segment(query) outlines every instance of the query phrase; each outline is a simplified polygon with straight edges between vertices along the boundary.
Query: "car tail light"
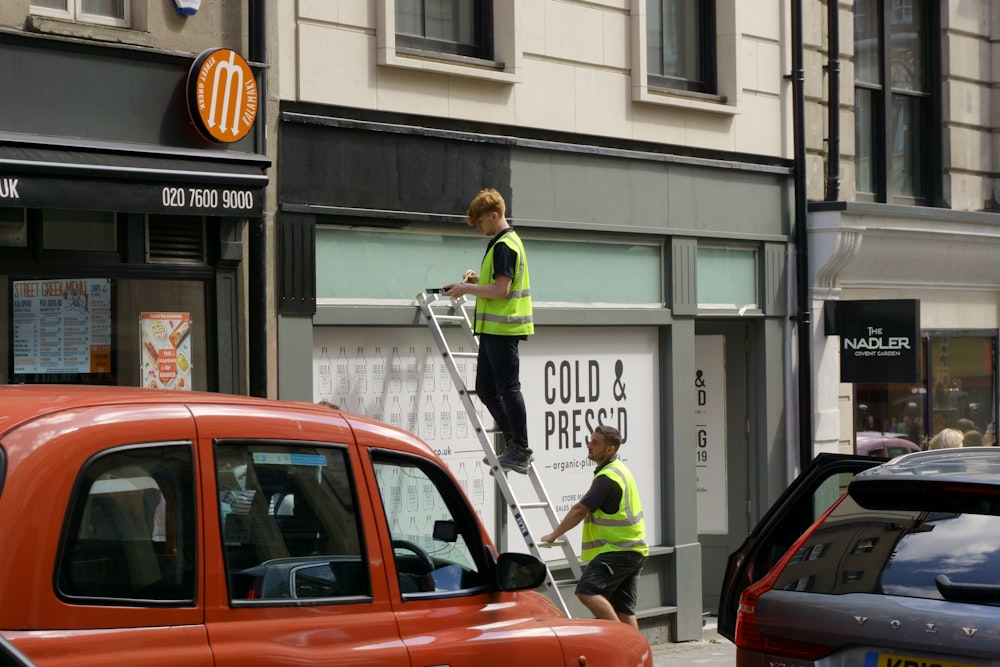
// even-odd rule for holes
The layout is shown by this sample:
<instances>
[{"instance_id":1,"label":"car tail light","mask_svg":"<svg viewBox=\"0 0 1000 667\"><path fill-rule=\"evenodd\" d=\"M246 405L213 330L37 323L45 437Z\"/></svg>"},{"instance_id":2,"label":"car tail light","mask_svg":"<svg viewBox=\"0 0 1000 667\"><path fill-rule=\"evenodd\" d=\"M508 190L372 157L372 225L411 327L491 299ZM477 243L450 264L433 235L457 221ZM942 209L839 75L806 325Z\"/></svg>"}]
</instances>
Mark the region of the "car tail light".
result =
<instances>
[{"instance_id":1,"label":"car tail light","mask_svg":"<svg viewBox=\"0 0 1000 667\"><path fill-rule=\"evenodd\" d=\"M842 498L830 507L791 547L763 578L743 591L737 611L734 639L735 645L739 648L753 650L777 655L814 661L824 657L833 651L834 647L813 643L770 636L762 632L756 623L756 607L761 596L772 589L778 577L790 560L819 526L840 502Z\"/></svg>"}]
</instances>

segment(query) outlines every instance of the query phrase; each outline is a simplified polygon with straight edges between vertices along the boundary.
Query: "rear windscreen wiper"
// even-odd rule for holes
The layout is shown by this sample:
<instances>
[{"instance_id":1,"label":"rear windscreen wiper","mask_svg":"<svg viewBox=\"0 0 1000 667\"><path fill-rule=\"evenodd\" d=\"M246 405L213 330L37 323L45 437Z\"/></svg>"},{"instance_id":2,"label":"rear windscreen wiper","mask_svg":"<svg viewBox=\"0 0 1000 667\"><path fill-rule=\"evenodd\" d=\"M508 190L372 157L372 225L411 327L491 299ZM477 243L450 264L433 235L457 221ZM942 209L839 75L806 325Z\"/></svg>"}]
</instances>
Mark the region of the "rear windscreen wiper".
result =
<instances>
[{"instance_id":1,"label":"rear windscreen wiper","mask_svg":"<svg viewBox=\"0 0 1000 667\"><path fill-rule=\"evenodd\" d=\"M953 601L1000 603L1000 585L953 582L947 575L939 574L935 579L937 589L945 599Z\"/></svg>"}]
</instances>

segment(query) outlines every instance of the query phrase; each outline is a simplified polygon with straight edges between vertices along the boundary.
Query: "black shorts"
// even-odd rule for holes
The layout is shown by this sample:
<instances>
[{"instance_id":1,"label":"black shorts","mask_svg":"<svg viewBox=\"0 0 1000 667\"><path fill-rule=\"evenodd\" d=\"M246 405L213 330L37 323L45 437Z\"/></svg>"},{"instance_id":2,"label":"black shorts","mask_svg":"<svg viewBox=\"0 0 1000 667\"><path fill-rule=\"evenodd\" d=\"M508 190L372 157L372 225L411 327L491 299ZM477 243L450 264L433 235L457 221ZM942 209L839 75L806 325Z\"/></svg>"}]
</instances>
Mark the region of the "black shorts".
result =
<instances>
[{"instance_id":1,"label":"black shorts","mask_svg":"<svg viewBox=\"0 0 1000 667\"><path fill-rule=\"evenodd\" d=\"M609 600L616 612L628 615L634 615L637 601L637 585L646 557L636 551L603 552L590 561L582 575L575 592L579 595L602 595Z\"/></svg>"}]
</instances>

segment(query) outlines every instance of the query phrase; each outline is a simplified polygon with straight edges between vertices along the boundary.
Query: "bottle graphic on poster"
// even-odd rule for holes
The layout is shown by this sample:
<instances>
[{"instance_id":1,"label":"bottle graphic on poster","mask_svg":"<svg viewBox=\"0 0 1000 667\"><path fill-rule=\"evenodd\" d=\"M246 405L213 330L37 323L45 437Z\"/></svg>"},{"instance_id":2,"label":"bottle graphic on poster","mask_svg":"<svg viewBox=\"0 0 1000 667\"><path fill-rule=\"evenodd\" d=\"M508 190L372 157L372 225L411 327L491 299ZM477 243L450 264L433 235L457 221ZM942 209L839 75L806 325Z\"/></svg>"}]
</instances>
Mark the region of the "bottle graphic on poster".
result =
<instances>
[{"instance_id":1,"label":"bottle graphic on poster","mask_svg":"<svg viewBox=\"0 0 1000 667\"><path fill-rule=\"evenodd\" d=\"M449 396L446 394L442 396L438 420L439 430L439 438L444 439L452 439L452 412L449 400Z\"/></svg>"},{"instance_id":2,"label":"bottle graphic on poster","mask_svg":"<svg viewBox=\"0 0 1000 667\"><path fill-rule=\"evenodd\" d=\"M482 466L477 466L472 481L473 488L472 493L472 502L477 508L482 507L485 501L485 480Z\"/></svg>"},{"instance_id":3,"label":"bottle graphic on poster","mask_svg":"<svg viewBox=\"0 0 1000 667\"><path fill-rule=\"evenodd\" d=\"M416 478L412 476L408 476L406 479L406 507L409 512L417 511L419 507L418 482Z\"/></svg>"},{"instance_id":4,"label":"bottle graphic on poster","mask_svg":"<svg viewBox=\"0 0 1000 667\"><path fill-rule=\"evenodd\" d=\"M394 514L398 516L402 508L402 487L400 470L398 466L394 466L389 483L390 506Z\"/></svg>"},{"instance_id":5,"label":"bottle graphic on poster","mask_svg":"<svg viewBox=\"0 0 1000 667\"><path fill-rule=\"evenodd\" d=\"M447 391L451 391L451 381L449 373L448 364L443 361L439 366L439 381L438 386L440 391L444 392Z\"/></svg>"},{"instance_id":6,"label":"bottle graphic on poster","mask_svg":"<svg viewBox=\"0 0 1000 667\"><path fill-rule=\"evenodd\" d=\"M376 396L374 409L373 418L377 420L384 420L384 406L383 401L381 396Z\"/></svg>"},{"instance_id":7,"label":"bottle graphic on poster","mask_svg":"<svg viewBox=\"0 0 1000 667\"><path fill-rule=\"evenodd\" d=\"M435 361L435 355L433 354L431 346L426 346L423 364L423 390L428 393L433 393L435 386L435 375L434 371Z\"/></svg>"},{"instance_id":8,"label":"bottle graphic on poster","mask_svg":"<svg viewBox=\"0 0 1000 667\"><path fill-rule=\"evenodd\" d=\"M419 374L418 365L418 361L414 346L410 346L408 354L405 360L404 369L404 383L408 392L416 392L418 388Z\"/></svg>"},{"instance_id":9,"label":"bottle graphic on poster","mask_svg":"<svg viewBox=\"0 0 1000 667\"><path fill-rule=\"evenodd\" d=\"M385 392L386 372L386 363L379 346L376 345L372 362L372 379L373 391L376 396L379 396Z\"/></svg>"},{"instance_id":10,"label":"bottle graphic on poster","mask_svg":"<svg viewBox=\"0 0 1000 667\"><path fill-rule=\"evenodd\" d=\"M434 508L435 500L434 487L432 482L428 479L424 479L421 484L421 494L422 498L421 505L423 510L430 510Z\"/></svg>"},{"instance_id":11,"label":"bottle graphic on poster","mask_svg":"<svg viewBox=\"0 0 1000 667\"><path fill-rule=\"evenodd\" d=\"M468 386L468 377L467 373L468 367L468 359L463 356L458 356L456 364L459 378L461 378L461 382ZM463 346L459 346L459 354L462 355L465 351Z\"/></svg>"},{"instance_id":12,"label":"bottle graphic on poster","mask_svg":"<svg viewBox=\"0 0 1000 667\"><path fill-rule=\"evenodd\" d=\"M367 411L365 401L365 397L362 395L358 395L355 397L356 401L355 414L362 416L367 416Z\"/></svg>"},{"instance_id":13,"label":"bottle graphic on poster","mask_svg":"<svg viewBox=\"0 0 1000 667\"><path fill-rule=\"evenodd\" d=\"M470 495L469 475L465 467L465 462L462 461L457 475L460 485L468 498Z\"/></svg>"},{"instance_id":14,"label":"bottle graphic on poster","mask_svg":"<svg viewBox=\"0 0 1000 667\"><path fill-rule=\"evenodd\" d=\"M358 346L357 355L351 362L352 368L352 378L354 389L354 395L363 396L367 393L368 377L368 371L364 353L364 347Z\"/></svg>"},{"instance_id":15,"label":"bottle graphic on poster","mask_svg":"<svg viewBox=\"0 0 1000 667\"><path fill-rule=\"evenodd\" d=\"M456 437L459 439L465 439L468 437L469 433L468 423L469 419L468 415L464 409L456 410Z\"/></svg>"},{"instance_id":16,"label":"bottle graphic on poster","mask_svg":"<svg viewBox=\"0 0 1000 667\"><path fill-rule=\"evenodd\" d=\"M419 409L416 400L416 394L410 394L406 418L406 430L416 435L421 435L419 431Z\"/></svg>"},{"instance_id":17,"label":"bottle graphic on poster","mask_svg":"<svg viewBox=\"0 0 1000 667\"><path fill-rule=\"evenodd\" d=\"M402 411L398 400L398 396L392 396L392 403L390 407L389 422L394 426L402 428L403 423L402 416Z\"/></svg>"},{"instance_id":18,"label":"bottle graphic on poster","mask_svg":"<svg viewBox=\"0 0 1000 667\"><path fill-rule=\"evenodd\" d=\"M335 367L336 373L336 393L342 397L348 394L350 385L349 364L345 347L341 345L338 357Z\"/></svg>"},{"instance_id":19,"label":"bottle graphic on poster","mask_svg":"<svg viewBox=\"0 0 1000 667\"><path fill-rule=\"evenodd\" d=\"M436 435L435 430L435 410L432 402L432 398L429 394L425 400L423 412L423 438L428 441L435 439Z\"/></svg>"},{"instance_id":20,"label":"bottle graphic on poster","mask_svg":"<svg viewBox=\"0 0 1000 667\"><path fill-rule=\"evenodd\" d=\"M398 347L393 347L387 371L388 373L389 391L392 393L400 393L402 389L402 363L399 356Z\"/></svg>"},{"instance_id":21,"label":"bottle graphic on poster","mask_svg":"<svg viewBox=\"0 0 1000 667\"><path fill-rule=\"evenodd\" d=\"M327 347L322 347L320 357L317 368L319 400L328 399L332 396L333 390L333 366L332 361L329 356Z\"/></svg>"}]
</instances>

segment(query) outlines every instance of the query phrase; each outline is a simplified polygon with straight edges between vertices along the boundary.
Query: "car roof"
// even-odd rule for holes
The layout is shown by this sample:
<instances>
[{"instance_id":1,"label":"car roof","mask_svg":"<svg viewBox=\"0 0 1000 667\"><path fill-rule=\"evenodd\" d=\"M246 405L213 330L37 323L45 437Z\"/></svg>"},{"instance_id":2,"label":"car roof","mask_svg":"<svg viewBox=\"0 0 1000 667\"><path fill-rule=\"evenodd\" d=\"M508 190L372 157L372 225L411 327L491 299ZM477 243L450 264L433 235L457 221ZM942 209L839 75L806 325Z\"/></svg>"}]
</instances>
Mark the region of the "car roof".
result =
<instances>
[{"instance_id":1,"label":"car roof","mask_svg":"<svg viewBox=\"0 0 1000 667\"><path fill-rule=\"evenodd\" d=\"M862 484L868 482L919 480L923 481L950 482L994 486L1000 486L1000 448L996 447L957 448L922 451L906 454L877 467L861 472L852 480L852 484Z\"/></svg>"}]
</instances>

